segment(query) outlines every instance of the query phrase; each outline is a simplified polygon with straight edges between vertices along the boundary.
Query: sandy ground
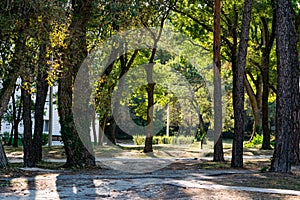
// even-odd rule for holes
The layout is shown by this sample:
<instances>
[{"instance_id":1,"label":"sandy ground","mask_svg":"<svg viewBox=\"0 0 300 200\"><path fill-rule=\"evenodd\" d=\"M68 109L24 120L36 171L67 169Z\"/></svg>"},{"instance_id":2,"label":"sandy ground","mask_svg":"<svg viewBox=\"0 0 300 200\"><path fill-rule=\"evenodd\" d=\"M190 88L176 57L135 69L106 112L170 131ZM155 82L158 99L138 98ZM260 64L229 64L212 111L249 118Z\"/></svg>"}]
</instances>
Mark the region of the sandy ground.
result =
<instances>
[{"instance_id":1,"label":"sandy ground","mask_svg":"<svg viewBox=\"0 0 300 200\"><path fill-rule=\"evenodd\" d=\"M25 168L9 176L1 175L0 182L0 198L9 200L20 199L121 199L220 199L285 199L289 200L294 199L300 199L300 191L288 190L279 190L275 188L263 189L258 187L226 186L221 184L229 179L239 177L239 182L244 175L246 180L257 177L258 173L252 170L237 170L227 169L223 170L199 169L192 164L200 161L183 160L175 161L170 165L155 171L144 173L135 173L129 172L130 163L121 160L119 164L123 163L128 169L121 171L112 169L99 163L100 167L94 169L73 171L65 170L45 170L37 168ZM148 160L144 163L149 163Z\"/></svg>"}]
</instances>

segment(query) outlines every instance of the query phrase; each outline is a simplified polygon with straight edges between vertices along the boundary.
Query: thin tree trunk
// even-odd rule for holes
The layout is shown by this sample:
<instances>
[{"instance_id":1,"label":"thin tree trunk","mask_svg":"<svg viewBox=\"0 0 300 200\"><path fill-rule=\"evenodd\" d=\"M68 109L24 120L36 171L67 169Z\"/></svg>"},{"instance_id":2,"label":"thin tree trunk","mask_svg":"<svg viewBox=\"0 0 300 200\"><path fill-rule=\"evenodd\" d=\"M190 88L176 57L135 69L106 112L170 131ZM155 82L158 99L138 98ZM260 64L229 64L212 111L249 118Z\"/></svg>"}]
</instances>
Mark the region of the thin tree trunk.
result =
<instances>
[{"instance_id":1,"label":"thin tree trunk","mask_svg":"<svg viewBox=\"0 0 300 200\"><path fill-rule=\"evenodd\" d=\"M14 126L14 134L13 147L18 147L19 132L18 131L19 123L20 123L22 119L22 115L21 112L22 114L23 100L23 94L21 91L21 96L19 104L18 111L16 119L14 119L13 128Z\"/></svg>"},{"instance_id":2,"label":"thin tree trunk","mask_svg":"<svg viewBox=\"0 0 300 200\"><path fill-rule=\"evenodd\" d=\"M36 85L37 94L36 92L35 112L34 117L35 122L34 127L33 149L33 150L35 161L36 162L38 162L42 160L42 138L44 123L44 112L45 104L47 96L48 88L48 84L46 79L47 77L47 72L48 66L46 62L46 50L47 44L48 43L44 42L43 43L40 47L39 64Z\"/></svg>"},{"instance_id":3,"label":"thin tree trunk","mask_svg":"<svg viewBox=\"0 0 300 200\"><path fill-rule=\"evenodd\" d=\"M244 7L242 25L242 30L240 39L240 43L238 55L238 60L236 68L233 73L233 96L234 118L235 123L234 126L234 136L233 143L232 154L231 167L243 167L243 148L244 126L244 77L246 61L248 42L249 33L251 17L252 5L252 0L245 0Z\"/></svg>"},{"instance_id":4,"label":"thin tree trunk","mask_svg":"<svg viewBox=\"0 0 300 200\"><path fill-rule=\"evenodd\" d=\"M97 113L93 112L92 119L92 128L94 141L94 145L96 145L98 142L96 128L96 114Z\"/></svg>"},{"instance_id":5,"label":"thin tree trunk","mask_svg":"<svg viewBox=\"0 0 300 200\"><path fill-rule=\"evenodd\" d=\"M24 133L23 131L24 137L24 141L23 146L24 156L23 155L24 164L23 162L24 167L34 167L35 165L35 160L33 156L32 135L32 128L31 109L31 95L29 90L28 92L28 88L22 88L23 96L24 94L23 105L23 117ZM28 81L23 78L23 83L26 81Z\"/></svg>"},{"instance_id":6,"label":"thin tree trunk","mask_svg":"<svg viewBox=\"0 0 300 200\"><path fill-rule=\"evenodd\" d=\"M262 64L262 68L263 86L262 105L262 124L263 138L262 149L271 149L270 143L270 139L269 120L268 108L269 88L269 84L268 86L269 80L269 55L264 55L264 53L263 52Z\"/></svg>"},{"instance_id":7,"label":"thin tree trunk","mask_svg":"<svg viewBox=\"0 0 300 200\"><path fill-rule=\"evenodd\" d=\"M214 152L213 161L217 162L221 162L224 161L224 157L222 139L222 103L221 80L221 1L219 0L215 0L214 3L214 41L213 48L214 56L213 60L214 72Z\"/></svg>"},{"instance_id":8,"label":"thin tree trunk","mask_svg":"<svg viewBox=\"0 0 300 200\"><path fill-rule=\"evenodd\" d=\"M270 55L273 45L275 38L275 33L276 13L274 8L273 11L272 28L271 35L268 26L267 18L261 17L261 19L263 27L262 31L263 37L263 43L265 46L262 51L262 60L261 60L263 84L262 105L262 120L263 138L262 149L271 149L270 142L270 138L269 117L268 105L269 89L269 71L270 59Z\"/></svg>"},{"instance_id":9,"label":"thin tree trunk","mask_svg":"<svg viewBox=\"0 0 300 200\"><path fill-rule=\"evenodd\" d=\"M148 100L147 111L147 120L146 137L144 151L145 153L152 152L153 152L152 141L154 128L153 125L153 116L154 96L154 90L155 84L153 81L152 76L154 64L154 57L156 51L155 47L152 52L152 56L153 58L150 59L150 64L148 64L146 68L147 76L147 80L148 84L147 89Z\"/></svg>"},{"instance_id":10,"label":"thin tree trunk","mask_svg":"<svg viewBox=\"0 0 300 200\"><path fill-rule=\"evenodd\" d=\"M1 141L0 144L0 168L4 168L8 167L8 162L3 146Z\"/></svg>"},{"instance_id":11,"label":"thin tree trunk","mask_svg":"<svg viewBox=\"0 0 300 200\"><path fill-rule=\"evenodd\" d=\"M103 119L102 125L100 119L99 121L99 130L98 134L99 136L98 145L103 146L104 144L105 126L106 128L106 114Z\"/></svg>"},{"instance_id":12,"label":"thin tree trunk","mask_svg":"<svg viewBox=\"0 0 300 200\"><path fill-rule=\"evenodd\" d=\"M16 107L15 94L16 86L15 84L14 89L11 96L12 102L12 125L10 137L7 145L10 146L12 145L13 138L14 132L15 123L17 114L15 113L17 112Z\"/></svg>"},{"instance_id":13,"label":"thin tree trunk","mask_svg":"<svg viewBox=\"0 0 300 200\"><path fill-rule=\"evenodd\" d=\"M278 172L284 172L286 173L291 171L291 155L292 121L292 90L291 92L292 84L292 65L293 63L291 47L294 45L290 39L290 33L293 32L292 25L293 23L291 14L292 12L292 6L290 0L277 0L276 11L277 18L276 21L276 42L277 64L277 87L276 110L276 141L275 148L271 165L271 171Z\"/></svg>"},{"instance_id":14,"label":"thin tree trunk","mask_svg":"<svg viewBox=\"0 0 300 200\"><path fill-rule=\"evenodd\" d=\"M261 106L260 104L262 96L261 95L260 96L261 92L256 92L258 93L256 96L247 78L247 76L245 76L244 81L244 86L246 89L247 94L248 94L252 109L254 120L253 128L250 140L251 141L256 134L261 134L262 120L261 110ZM261 90L261 82L259 79L256 89L259 91Z\"/></svg>"}]
</instances>

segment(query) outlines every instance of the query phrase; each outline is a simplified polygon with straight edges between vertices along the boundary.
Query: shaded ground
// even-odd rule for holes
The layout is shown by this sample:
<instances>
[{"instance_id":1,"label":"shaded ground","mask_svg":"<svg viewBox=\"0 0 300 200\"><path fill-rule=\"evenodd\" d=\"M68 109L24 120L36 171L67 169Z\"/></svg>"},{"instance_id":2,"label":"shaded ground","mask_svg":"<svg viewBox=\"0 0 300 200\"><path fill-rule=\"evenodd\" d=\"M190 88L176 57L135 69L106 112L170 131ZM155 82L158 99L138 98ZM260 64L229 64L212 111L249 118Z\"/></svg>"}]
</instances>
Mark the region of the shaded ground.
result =
<instances>
[{"instance_id":1,"label":"shaded ground","mask_svg":"<svg viewBox=\"0 0 300 200\"><path fill-rule=\"evenodd\" d=\"M0 198L3 199L98 199L290 199L300 199L300 192L293 190L281 190L275 189L266 191L259 189L256 182L256 187L241 187L244 181L254 181L270 179L272 183L275 179L271 179L274 175L270 173L259 173L247 170L232 170L224 169L212 170L195 168L187 170L181 168L191 163L183 160L178 163L173 163L172 166L147 174L133 174L107 169L98 168L86 170L74 171L59 170L51 171L34 171L27 169L21 170L16 168L10 175L1 173L0 184ZM299 175L290 175L294 181L299 181ZM267 188L279 188L282 186L270 185ZM235 187L223 186L232 184L239 187ZM297 182L291 183L288 184L297 184Z\"/></svg>"},{"instance_id":2,"label":"shaded ground","mask_svg":"<svg viewBox=\"0 0 300 200\"><path fill-rule=\"evenodd\" d=\"M269 167L271 151L260 151L256 149L245 149L245 168L236 170L230 169L230 162L217 163L211 162L211 150L207 149L199 151L197 147L178 147L164 146L156 148L153 154L143 154L138 147L131 148L125 147L114 149L107 147L98 151L97 155L102 157L97 159L98 167L93 169L79 170L72 171L60 168L63 163L58 162L65 158L61 147L44 148L44 158L54 162L43 162L39 164L40 168L52 169L52 171L39 169L21 169L22 163L11 164L11 168L4 170L0 170L0 199L7 199L290 199L300 199L300 169L294 169L292 174L274 174L267 171ZM22 150L17 151L7 148L8 156L12 161L18 161L22 156ZM141 171L150 166L160 165L157 170L146 172ZM122 170L112 170L110 165L118 166ZM230 158L230 149L226 149L224 154ZM168 161L167 165L163 167L163 163ZM260 188L268 188L267 191Z\"/></svg>"}]
</instances>

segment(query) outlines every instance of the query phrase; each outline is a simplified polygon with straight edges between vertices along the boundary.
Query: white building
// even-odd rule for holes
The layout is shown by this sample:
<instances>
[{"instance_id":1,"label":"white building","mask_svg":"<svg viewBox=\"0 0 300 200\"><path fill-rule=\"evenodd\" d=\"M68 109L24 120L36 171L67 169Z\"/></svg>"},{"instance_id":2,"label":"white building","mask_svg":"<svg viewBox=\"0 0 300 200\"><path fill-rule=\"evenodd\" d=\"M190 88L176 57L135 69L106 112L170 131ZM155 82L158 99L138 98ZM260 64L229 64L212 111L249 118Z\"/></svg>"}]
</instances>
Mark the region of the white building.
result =
<instances>
[{"instance_id":1,"label":"white building","mask_svg":"<svg viewBox=\"0 0 300 200\"><path fill-rule=\"evenodd\" d=\"M52 120L53 118L52 125L52 135L60 135L60 127L58 114L57 105L55 104L53 104L52 113ZM50 105L49 98L50 100L49 89L45 105L44 124L44 128L43 132L46 133L50 132L49 131L49 109ZM12 128L12 124L9 122L2 120L1 125L1 136L4 132L8 132L10 133ZM24 129L22 120L19 125L19 129L18 130L20 134L23 134L23 129ZM32 128L34 132L34 114L32 117ZM57 87L53 87L53 93L56 93L57 91ZM20 96L20 92L18 89L16 92L16 96ZM33 100L35 100L35 96L33 96ZM10 100L10 104L12 103Z\"/></svg>"}]
</instances>

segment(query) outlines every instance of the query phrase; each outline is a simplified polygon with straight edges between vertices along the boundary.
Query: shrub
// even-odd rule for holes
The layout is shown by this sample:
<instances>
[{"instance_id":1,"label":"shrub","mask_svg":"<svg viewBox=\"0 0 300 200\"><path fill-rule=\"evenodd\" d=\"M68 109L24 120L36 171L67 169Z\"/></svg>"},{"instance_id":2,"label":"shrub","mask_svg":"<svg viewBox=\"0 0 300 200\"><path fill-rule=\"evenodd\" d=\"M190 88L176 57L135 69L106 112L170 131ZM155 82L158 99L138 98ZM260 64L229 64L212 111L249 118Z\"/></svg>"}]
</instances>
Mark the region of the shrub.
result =
<instances>
[{"instance_id":1,"label":"shrub","mask_svg":"<svg viewBox=\"0 0 300 200\"><path fill-rule=\"evenodd\" d=\"M133 135L133 140L135 145L144 145L145 143L145 136L141 135L135 135L134 137Z\"/></svg>"},{"instance_id":2,"label":"shrub","mask_svg":"<svg viewBox=\"0 0 300 200\"><path fill-rule=\"evenodd\" d=\"M261 145L263 141L263 135L257 134L252 138L253 139L249 142L247 142L243 145L248 148L253 147L257 145Z\"/></svg>"},{"instance_id":3,"label":"shrub","mask_svg":"<svg viewBox=\"0 0 300 200\"><path fill-rule=\"evenodd\" d=\"M194 137L192 136L181 136L177 137L173 136L153 136L152 143L152 144L156 145L157 144L192 144L194 141ZM144 145L145 143L145 136L141 135L137 135L133 136L134 145Z\"/></svg>"},{"instance_id":4,"label":"shrub","mask_svg":"<svg viewBox=\"0 0 300 200\"><path fill-rule=\"evenodd\" d=\"M48 142L48 134L44 133L42 135L42 145L46 145Z\"/></svg>"},{"instance_id":5,"label":"shrub","mask_svg":"<svg viewBox=\"0 0 300 200\"><path fill-rule=\"evenodd\" d=\"M192 136L180 136L176 138L175 137L175 142L172 144L191 144L193 143L195 138Z\"/></svg>"},{"instance_id":6,"label":"shrub","mask_svg":"<svg viewBox=\"0 0 300 200\"><path fill-rule=\"evenodd\" d=\"M7 144L9 140L10 134L9 132L4 132L1 137L3 142L5 143L3 144Z\"/></svg>"}]
</instances>

